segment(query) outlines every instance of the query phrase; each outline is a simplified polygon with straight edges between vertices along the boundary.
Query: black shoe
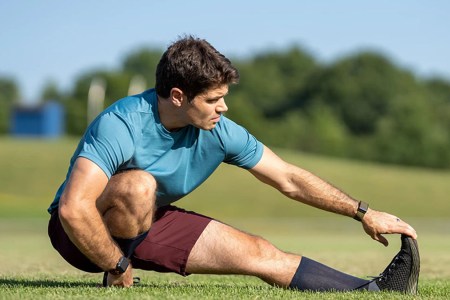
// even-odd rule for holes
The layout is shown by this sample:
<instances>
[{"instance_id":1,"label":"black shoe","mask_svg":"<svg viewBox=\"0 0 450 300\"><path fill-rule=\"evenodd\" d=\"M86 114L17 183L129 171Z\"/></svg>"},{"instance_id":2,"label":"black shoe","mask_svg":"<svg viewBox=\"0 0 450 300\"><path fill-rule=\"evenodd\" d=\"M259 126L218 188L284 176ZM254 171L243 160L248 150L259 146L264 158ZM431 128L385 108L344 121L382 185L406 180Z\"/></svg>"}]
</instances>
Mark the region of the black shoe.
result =
<instances>
[{"instance_id":1,"label":"black shoe","mask_svg":"<svg viewBox=\"0 0 450 300\"><path fill-rule=\"evenodd\" d=\"M402 235L401 238L402 243L400 252L396 255L388 266L379 276L375 278L375 281L380 290L393 291L397 291L409 294L417 294L417 289L420 266L420 260L417 241L408 236Z\"/></svg>"}]
</instances>

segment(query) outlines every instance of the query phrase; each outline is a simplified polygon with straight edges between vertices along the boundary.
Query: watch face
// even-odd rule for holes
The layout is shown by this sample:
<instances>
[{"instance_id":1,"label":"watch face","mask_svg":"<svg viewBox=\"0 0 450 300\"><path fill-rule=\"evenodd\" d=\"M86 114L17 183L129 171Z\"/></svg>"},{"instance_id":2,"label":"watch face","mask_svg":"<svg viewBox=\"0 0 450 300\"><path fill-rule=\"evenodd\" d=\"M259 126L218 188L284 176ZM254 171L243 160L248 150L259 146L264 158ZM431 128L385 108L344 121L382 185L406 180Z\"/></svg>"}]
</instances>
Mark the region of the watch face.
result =
<instances>
[{"instance_id":1,"label":"watch face","mask_svg":"<svg viewBox=\"0 0 450 300\"><path fill-rule=\"evenodd\" d=\"M358 205L357 211L355 216L354 217L355 220L362 221L362 219L367 211L368 211L368 204L362 201L360 201Z\"/></svg>"},{"instance_id":2,"label":"watch face","mask_svg":"<svg viewBox=\"0 0 450 300\"><path fill-rule=\"evenodd\" d=\"M365 214L367 212L368 208L368 204L363 202L361 202L360 206L358 208L359 211Z\"/></svg>"},{"instance_id":3,"label":"watch face","mask_svg":"<svg viewBox=\"0 0 450 300\"><path fill-rule=\"evenodd\" d=\"M129 264L128 259L126 257L122 257L119 261L116 269L118 269L120 273L124 273L126 270Z\"/></svg>"},{"instance_id":4,"label":"watch face","mask_svg":"<svg viewBox=\"0 0 450 300\"><path fill-rule=\"evenodd\" d=\"M115 269L108 271L113 275L119 275L124 273L128 267L129 265L128 259L127 258L123 256L123 258L122 256L117 264Z\"/></svg>"}]
</instances>

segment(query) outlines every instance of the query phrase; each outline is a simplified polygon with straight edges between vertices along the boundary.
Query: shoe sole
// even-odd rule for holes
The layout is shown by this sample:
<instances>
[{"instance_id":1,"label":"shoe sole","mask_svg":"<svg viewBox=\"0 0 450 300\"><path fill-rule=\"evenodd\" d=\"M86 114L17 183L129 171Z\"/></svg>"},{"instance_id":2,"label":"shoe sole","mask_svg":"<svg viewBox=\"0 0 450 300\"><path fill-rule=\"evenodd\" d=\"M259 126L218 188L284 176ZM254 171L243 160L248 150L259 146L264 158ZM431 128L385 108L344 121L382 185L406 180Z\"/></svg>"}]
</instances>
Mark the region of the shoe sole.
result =
<instances>
[{"instance_id":1,"label":"shoe sole","mask_svg":"<svg viewBox=\"0 0 450 300\"><path fill-rule=\"evenodd\" d=\"M418 280L420 269L420 258L419 254L417 241L407 236L406 240L409 246L411 251L412 261L411 271L410 275L408 279L407 285L405 289L405 293L415 294L417 293L418 285Z\"/></svg>"}]
</instances>

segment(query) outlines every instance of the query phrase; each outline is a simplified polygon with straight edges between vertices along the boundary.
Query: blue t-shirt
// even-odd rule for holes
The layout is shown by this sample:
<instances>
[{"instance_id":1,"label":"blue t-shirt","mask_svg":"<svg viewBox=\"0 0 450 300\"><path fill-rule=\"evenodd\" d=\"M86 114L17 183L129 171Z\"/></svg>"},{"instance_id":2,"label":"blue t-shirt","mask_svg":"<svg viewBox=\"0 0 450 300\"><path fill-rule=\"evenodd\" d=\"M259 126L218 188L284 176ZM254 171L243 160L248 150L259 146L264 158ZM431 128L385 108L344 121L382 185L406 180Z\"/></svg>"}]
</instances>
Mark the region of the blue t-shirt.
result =
<instances>
[{"instance_id":1,"label":"blue t-shirt","mask_svg":"<svg viewBox=\"0 0 450 300\"><path fill-rule=\"evenodd\" d=\"M51 214L58 206L59 200L73 167L75 160L79 157L84 157L96 163L105 173L109 178L118 171L135 168L144 170L152 174L158 183L157 198L157 207L164 206L178 200L192 191L207 179L222 162L232 164L249 170L258 163L262 156L263 146L258 140L242 127L223 116L212 130L202 130L192 126L187 126L175 132L168 131L160 122L157 105L157 98L155 90L151 89L141 94L124 98L116 102L99 115L87 129L72 157L65 182L59 187L54 200L48 210Z\"/></svg>"}]
</instances>

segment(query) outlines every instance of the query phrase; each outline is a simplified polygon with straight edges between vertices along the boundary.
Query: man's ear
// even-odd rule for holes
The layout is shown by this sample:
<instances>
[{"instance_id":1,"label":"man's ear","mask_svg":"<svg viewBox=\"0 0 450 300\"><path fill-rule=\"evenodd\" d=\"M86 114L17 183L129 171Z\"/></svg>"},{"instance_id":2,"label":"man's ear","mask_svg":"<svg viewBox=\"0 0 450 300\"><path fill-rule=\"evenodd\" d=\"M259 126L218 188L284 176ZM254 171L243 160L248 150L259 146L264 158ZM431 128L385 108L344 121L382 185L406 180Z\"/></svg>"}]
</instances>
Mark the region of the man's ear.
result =
<instances>
[{"instance_id":1,"label":"man's ear","mask_svg":"<svg viewBox=\"0 0 450 300\"><path fill-rule=\"evenodd\" d=\"M183 91L178 88L172 88L170 92L170 100L174 106L181 107L182 104L186 97L183 92Z\"/></svg>"}]
</instances>

